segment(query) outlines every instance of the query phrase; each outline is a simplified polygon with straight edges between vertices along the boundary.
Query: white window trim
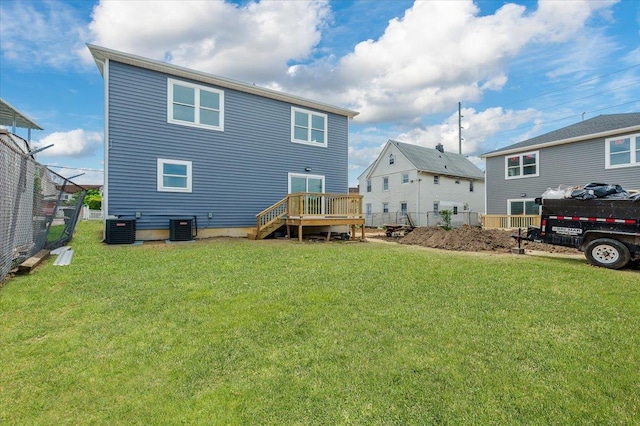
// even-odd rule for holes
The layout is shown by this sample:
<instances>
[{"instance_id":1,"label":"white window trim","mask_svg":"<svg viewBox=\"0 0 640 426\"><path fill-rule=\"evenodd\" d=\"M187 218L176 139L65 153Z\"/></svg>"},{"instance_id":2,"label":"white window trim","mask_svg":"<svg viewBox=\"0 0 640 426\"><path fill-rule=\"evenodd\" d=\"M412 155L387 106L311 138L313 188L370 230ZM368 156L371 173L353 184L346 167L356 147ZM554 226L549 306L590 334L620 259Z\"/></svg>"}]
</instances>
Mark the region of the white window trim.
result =
<instances>
[{"instance_id":1,"label":"white window trim","mask_svg":"<svg viewBox=\"0 0 640 426\"><path fill-rule=\"evenodd\" d=\"M401 184L408 184L410 181L409 177L409 173L402 173L401 176ZM407 177L406 182L404 179L405 175Z\"/></svg>"},{"instance_id":2,"label":"white window trim","mask_svg":"<svg viewBox=\"0 0 640 426\"><path fill-rule=\"evenodd\" d=\"M157 191L162 192L171 192L192 193L192 162L190 161L175 160L158 158L157 161ZM163 183L163 164L172 164L187 165L187 188L165 187Z\"/></svg>"},{"instance_id":3,"label":"white window trim","mask_svg":"<svg viewBox=\"0 0 640 426\"><path fill-rule=\"evenodd\" d=\"M309 179L307 178L321 179L322 183L322 192L323 194L326 190L325 181L325 176L323 175L317 175L305 174L293 173L289 172L288 175L288 188L287 193L290 194L291 192L291 178L293 177L302 178ZM308 189L308 179L307 181L307 191Z\"/></svg>"},{"instance_id":4,"label":"white window trim","mask_svg":"<svg viewBox=\"0 0 640 426\"><path fill-rule=\"evenodd\" d=\"M522 203L530 202L534 202L536 198L517 198L513 199L508 199L506 200L507 204L507 215L512 215L511 210L511 203L514 202L524 202ZM524 208L524 204L523 206L523 210L527 210ZM524 215L527 215L525 211Z\"/></svg>"},{"instance_id":5,"label":"white window trim","mask_svg":"<svg viewBox=\"0 0 640 426\"><path fill-rule=\"evenodd\" d=\"M504 157L505 165L505 179L509 180L513 179L517 179L538 177L540 172L540 158L539 151L531 151L518 154L507 155ZM522 160L524 156L534 154L536 157L536 173L534 174L524 175L523 173L524 165ZM520 175L516 176L508 176L508 159L515 156L520 157Z\"/></svg>"},{"instance_id":6,"label":"white window trim","mask_svg":"<svg viewBox=\"0 0 640 426\"><path fill-rule=\"evenodd\" d=\"M640 148L638 145L640 142L637 138L640 138L640 132L635 134L627 135L622 135L615 137L605 139L605 169L612 169L625 168L637 166L640 166L640 158L637 158L636 151ZM625 138L630 138L630 163L625 164L610 165L610 141L621 139Z\"/></svg>"},{"instance_id":7,"label":"white window trim","mask_svg":"<svg viewBox=\"0 0 640 426\"><path fill-rule=\"evenodd\" d=\"M328 115L323 113L315 112L317 111L308 110L291 106L291 142L313 146L326 148L328 145ZM312 120L312 115L320 116L324 118L324 133L325 139L323 143L314 142L310 140L301 140L295 138L295 112L299 112L303 113L308 114L309 118L308 127L309 130L308 135L309 139L311 137L310 133Z\"/></svg>"},{"instance_id":8,"label":"white window trim","mask_svg":"<svg viewBox=\"0 0 640 426\"><path fill-rule=\"evenodd\" d=\"M219 131L224 131L224 92L220 90L211 87L199 85L179 80L169 78L167 81L167 122L173 124ZM195 122L191 122L179 120L173 118L173 92L174 84L195 89L196 90L195 103ZM213 126L199 123L200 105L200 90L218 93L220 102L219 117L220 126Z\"/></svg>"},{"instance_id":9,"label":"white window trim","mask_svg":"<svg viewBox=\"0 0 640 426\"><path fill-rule=\"evenodd\" d=\"M388 192L389 190L389 177L387 176L383 177L382 178L382 186L383 192ZM385 178L386 180L386 190L385 187Z\"/></svg>"}]
</instances>

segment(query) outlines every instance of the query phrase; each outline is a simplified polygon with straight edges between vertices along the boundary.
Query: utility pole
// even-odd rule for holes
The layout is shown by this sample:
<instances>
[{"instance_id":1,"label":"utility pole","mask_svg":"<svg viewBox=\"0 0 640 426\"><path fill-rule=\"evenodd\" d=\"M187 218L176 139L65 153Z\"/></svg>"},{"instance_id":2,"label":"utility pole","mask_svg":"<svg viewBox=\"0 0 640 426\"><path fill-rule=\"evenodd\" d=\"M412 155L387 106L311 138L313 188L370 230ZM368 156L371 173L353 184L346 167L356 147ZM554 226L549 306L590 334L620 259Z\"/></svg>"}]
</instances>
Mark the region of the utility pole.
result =
<instances>
[{"instance_id":1,"label":"utility pole","mask_svg":"<svg viewBox=\"0 0 640 426\"><path fill-rule=\"evenodd\" d=\"M461 102L458 102L458 117L459 137L459 154L462 154L462 142L463 138L462 137L462 133L461 118L463 117L461 113Z\"/></svg>"}]
</instances>

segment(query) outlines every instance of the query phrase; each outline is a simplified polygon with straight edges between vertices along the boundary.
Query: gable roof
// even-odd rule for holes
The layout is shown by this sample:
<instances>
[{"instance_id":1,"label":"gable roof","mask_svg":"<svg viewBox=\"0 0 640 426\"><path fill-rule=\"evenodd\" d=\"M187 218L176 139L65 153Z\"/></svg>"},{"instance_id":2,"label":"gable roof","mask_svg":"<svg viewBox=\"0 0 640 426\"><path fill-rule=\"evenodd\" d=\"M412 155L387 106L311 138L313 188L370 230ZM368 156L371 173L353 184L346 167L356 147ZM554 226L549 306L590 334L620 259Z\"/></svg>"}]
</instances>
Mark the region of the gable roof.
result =
<instances>
[{"instance_id":1,"label":"gable roof","mask_svg":"<svg viewBox=\"0 0 640 426\"><path fill-rule=\"evenodd\" d=\"M104 64L107 59L145 69L156 71L175 76L184 78L256 95L318 110L352 118L359 114L359 112L326 104L301 97L270 89L258 87L254 85L222 77L151 59L90 44L87 45L102 75L104 76Z\"/></svg>"},{"instance_id":2,"label":"gable roof","mask_svg":"<svg viewBox=\"0 0 640 426\"><path fill-rule=\"evenodd\" d=\"M465 178L470 178L484 180L484 173L463 155L455 153L445 152L440 152L439 150L401 142L390 140L386 144L392 144L412 163L419 172L426 172L434 174ZM386 149L383 149L377 161L379 161ZM369 172L373 170L372 166Z\"/></svg>"},{"instance_id":3,"label":"gable roof","mask_svg":"<svg viewBox=\"0 0 640 426\"><path fill-rule=\"evenodd\" d=\"M629 132L640 131L640 113L627 113L619 114L601 115L542 135L483 154L479 157L489 157L521 151L530 148L541 148L547 146L566 144L601 137L605 137L620 133Z\"/></svg>"}]
</instances>

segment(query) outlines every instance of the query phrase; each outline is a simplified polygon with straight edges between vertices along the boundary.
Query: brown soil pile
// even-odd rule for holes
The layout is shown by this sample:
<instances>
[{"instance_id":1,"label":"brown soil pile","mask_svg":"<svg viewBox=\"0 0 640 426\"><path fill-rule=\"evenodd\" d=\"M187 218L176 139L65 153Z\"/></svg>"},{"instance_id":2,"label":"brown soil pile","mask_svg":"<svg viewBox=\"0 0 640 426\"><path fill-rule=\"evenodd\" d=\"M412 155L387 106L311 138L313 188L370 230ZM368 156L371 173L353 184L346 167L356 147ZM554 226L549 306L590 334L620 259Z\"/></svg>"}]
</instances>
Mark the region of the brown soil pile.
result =
<instances>
[{"instance_id":1,"label":"brown soil pile","mask_svg":"<svg viewBox=\"0 0 640 426\"><path fill-rule=\"evenodd\" d=\"M509 253L513 247L517 247L517 241L511 237L514 233L510 231L491 229L484 229L476 227L465 226L447 231L437 226L417 228L405 236L395 237L378 237L390 241L396 241L402 244L416 245L447 250L462 251L491 251ZM578 250L572 248L526 241L522 241L521 247L527 250L542 251L557 253L567 253L580 254Z\"/></svg>"}]
</instances>

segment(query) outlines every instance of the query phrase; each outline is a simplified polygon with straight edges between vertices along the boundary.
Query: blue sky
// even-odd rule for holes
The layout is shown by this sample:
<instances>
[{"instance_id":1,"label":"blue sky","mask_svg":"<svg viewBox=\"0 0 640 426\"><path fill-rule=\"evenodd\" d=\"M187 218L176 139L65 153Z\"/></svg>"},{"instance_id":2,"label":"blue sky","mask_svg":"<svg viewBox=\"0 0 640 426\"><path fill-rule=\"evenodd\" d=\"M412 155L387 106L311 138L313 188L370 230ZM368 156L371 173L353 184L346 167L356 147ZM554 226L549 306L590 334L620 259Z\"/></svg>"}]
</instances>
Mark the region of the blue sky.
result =
<instances>
[{"instance_id":1,"label":"blue sky","mask_svg":"<svg viewBox=\"0 0 640 426\"><path fill-rule=\"evenodd\" d=\"M0 5L0 96L45 128L31 133L33 146L55 144L36 158L64 176L85 175L73 180L81 184L102 184L103 154L103 81L86 47L86 42L155 59L360 111L350 124L349 145L349 182L352 186L389 138L429 147L442 143L448 151L458 152L458 102L462 102L463 153L483 169L480 154L599 115L640 111L640 1L548 1L328 1L95 1L1 0Z\"/></svg>"}]
</instances>

